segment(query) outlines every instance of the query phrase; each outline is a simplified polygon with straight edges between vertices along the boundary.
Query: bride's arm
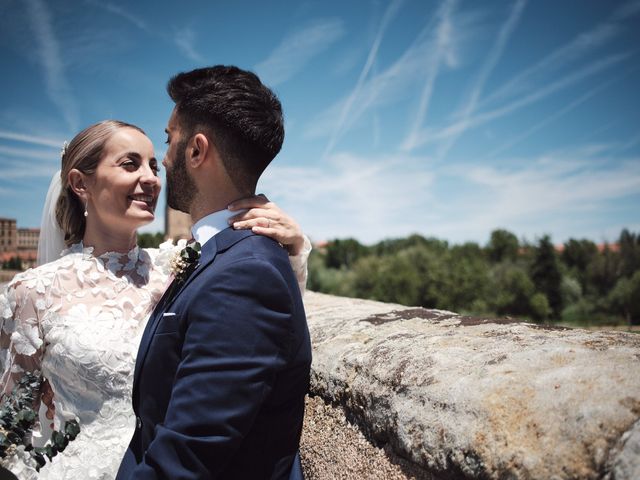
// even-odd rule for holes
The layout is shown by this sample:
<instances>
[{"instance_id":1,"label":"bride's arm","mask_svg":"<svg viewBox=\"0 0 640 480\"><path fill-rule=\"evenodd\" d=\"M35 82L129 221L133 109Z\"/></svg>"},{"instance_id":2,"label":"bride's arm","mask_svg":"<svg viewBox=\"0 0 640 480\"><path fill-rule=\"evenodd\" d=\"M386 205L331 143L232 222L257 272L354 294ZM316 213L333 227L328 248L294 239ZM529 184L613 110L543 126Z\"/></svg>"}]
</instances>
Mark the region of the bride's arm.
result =
<instances>
[{"instance_id":1,"label":"bride's arm","mask_svg":"<svg viewBox=\"0 0 640 480\"><path fill-rule=\"evenodd\" d=\"M0 355L2 359L2 375L0 383L2 394L10 394L15 384L25 372L33 372L39 370L44 349L44 342L38 314L38 306L44 307L44 297L41 303L31 298L28 287L23 282L12 282L0 294Z\"/></svg>"},{"instance_id":2,"label":"bride's arm","mask_svg":"<svg viewBox=\"0 0 640 480\"><path fill-rule=\"evenodd\" d=\"M238 200L229 205L229 210L235 211L240 210L246 210L231 218L230 222L235 229L251 229L254 233L271 237L283 245L289 253L289 257L293 270L296 275L301 291L304 295L308 273L307 268L309 254L312 248L309 239L302 231L296 221L263 195L259 195Z\"/></svg>"},{"instance_id":3,"label":"bride's arm","mask_svg":"<svg viewBox=\"0 0 640 480\"><path fill-rule=\"evenodd\" d=\"M43 284L32 278L27 278L23 281L15 280L0 291L0 394L9 396L16 385L25 374L38 372L41 377L41 363L45 348L44 335L41 327L40 318L46 307ZM47 406L46 413L47 420L53 420L54 415L53 392L47 380L43 378L38 390L33 392L33 410L38 413L41 403ZM37 421L33 430L39 430L40 426Z\"/></svg>"}]
</instances>

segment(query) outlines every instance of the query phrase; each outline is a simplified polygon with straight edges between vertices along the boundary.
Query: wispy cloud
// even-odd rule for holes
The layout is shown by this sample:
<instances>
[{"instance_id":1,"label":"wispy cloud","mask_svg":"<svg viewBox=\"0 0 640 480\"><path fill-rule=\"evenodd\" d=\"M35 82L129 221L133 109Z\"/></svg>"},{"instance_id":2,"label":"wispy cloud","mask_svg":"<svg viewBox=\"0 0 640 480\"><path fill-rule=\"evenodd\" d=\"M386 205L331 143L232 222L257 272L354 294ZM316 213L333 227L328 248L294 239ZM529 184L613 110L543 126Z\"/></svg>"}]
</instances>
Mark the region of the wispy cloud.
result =
<instances>
[{"instance_id":1,"label":"wispy cloud","mask_svg":"<svg viewBox=\"0 0 640 480\"><path fill-rule=\"evenodd\" d=\"M48 96L61 112L69 128L73 131L77 131L79 122L77 105L70 85L67 79L61 52L61 48L54 31L51 16L47 5L42 0L25 0L37 44L36 55L44 70L45 83Z\"/></svg>"},{"instance_id":2,"label":"wispy cloud","mask_svg":"<svg viewBox=\"0 0 640 480\"><path fill-rule=\"evenodd\" d=\"M341 19L325 19L317 21L306 27L296 31L285 37L282 41L271 53L267 58L256 65L255 69L265 83L271 86L276 86L288 80L304 68L312 59L326 50L346 33Z\"/></svg>"},{"instance_id":3,"label":"wispy cloud","mask_svg":"<svg viewBox=\"0 0 640 480\"><path fill-rule=\"evenodd\" d=\"M611 55L591 63L584 67L552 82L503 106L474 116L465 120L453 122L441 129L424 130L416 141L416 145L423 145L437 141L445 140L458 135L465 131L479 126L510 114L524 107L539 101L557 92L614 66L630 57L631 53L620 53Z\"/></svg>"},{"instance_id":4,"label":"wispy cloud","mask_svg":"<svg viewBox=\"0 0 640 480\"><path fill-rule=\"evenodd\" d=\"M39 150L9 147L0 144L0 155L3 155L19 159L23 159L27 158L48 161L54 161L59 162L60 155L54 150Z\"/></svg>"},{"instance_id":5,"label":"wispy cloud","mask_svg":"<svg viewBox=\"0 0 640 480\"><path fill-rule=\"evenodd\" d=\"M543 214L556 211L561 204L563 212L572 212L592 209L602 201L620 198L637 193L640 189L640 166L636 161L632 160L604 168L593 168L593 160L578 161L572 158L543 157L536 161L531 162L528 167L519 170L506 172L494 167L476 167L467 165L465 169L460 169L461 174L478 186L491 187L495 202L493 207L486 205L490 212L500 210L500 220L507 221L531 214ZM503 222L494 220L492 224L496 225Z\"/></svg>"},{"instance_id":6,"label":"wispy cloud","mask_svg":"<svg viewBox=\"0 0 640 480\"><path fill-rule=\"evenodd\" d=\"M305 129L304 135L309 138L326 137L332 138L325 149L326 154L332 150L336 142L354 126L370 109L393 103L399 99L410 95L413 86L422 76L424 69L424 56L428 55L431 47L430 43L422 41L410 47L390 66L369 78L356 90L351 91L347 96L339 100L314 117ZM340 130L336 129L336 125L341 125Z\"/></svg>"},{"instance_id":7,"label":"wispy cloud","mask_svg":"<svg viewBox=\"0 0 640 480\"><path fill-rule=\"evenodd\" d=\"M437 27L435 54L430 56L425 82L422 90L415 118L411 127L401 146L402 150L409 151L414 147L419 132L425 123L429 105L441 64L444 60L450 57L451 43L451 12L454 6L453 1L446 1L442 5L440 10L435 18L439 18L439 23Z\"/></svg>"},{"instance_id":8,"label":"wispy cloud","mask_svg":"<svg viewBox=\"0 0 640 480\"><path fill-rule=\"evenodd\" d=\"M626 226L624 220L616 221L615 209L610 209L611 202L628 198L640 191L640 164L635 158L613 165L595 158L584 159L580 154L567 152L566 156L555 155L521 159L508 169L489 166L481 166L476 163L435 169L438 174L457 177L457 185L468 185L458 190L446 203L431 207L439 217L432 227L435 235L462 242L467 239L488 238L490 231L501 226L507 227L519 236L533 237L550 232L555 232L555 241L564 241L579 231L580 235L596 239L618 234L621 229Z\"/></svg>"},{"instance_id":9,"label":"wispy cloud","mask_svg":"<svg viewBox=\"0 0 640 480\"><path fill-rule=\"evenodd\" d=\"M266 172L260 188L268 192L275 192L273 199L300 221L305 230L315 239L324 239L336 236L356 236L366 242L374 241L387 235L401 235L415 231L415 219L406 214L414 210L417 205L427 205L434 176L423 168L428 159L399 154L374 157L345 153L331 155L324 160L322 167L312 168L274 167ZM406 218L406 223L400 220Z\"/></svg>"},{"instance_id":10,"label":"wispy cloud","mask_svg":"<svg viewBox=\"0 0 640 480\"><path fill-rule=\"evenodd\" d=\"M186 27L175 31L173 35L167 34L162 30L153 30L145 20L119 5L109 2L101 2L94 0L85 0L86 3L110 13L124 20L135 27L160 40L176 46L183 55L193 61L200 64L207 64L206 58L196 50L196 35L194 30L190 27Z\"/></svg>"},{"instance_id":11,"label":"wispy cloud","mask_svg":"<svg viewBox=\"0 0 640 480\"><path fill-rule=\"evenodd\" d=\"M402 0L394 0L388 6L384 14L363 68L360 73L355 86L353 90L344 103L324 153L324 157L331 152L344 125L345 120L349 114L354 101L358 96L362 88L363 84L374 64L377 56L378 50L385 32L389 24L396 15L402 4Z\"/></svg>"},{"instance_id":12,"label":"wispy cloud","mask_svg":"<svg viewBox=\"0 0 640 480\"><path fill-rule=\"evenodd\" d=\"M3 130L0 130L0 138L2 139L32 144L39 145L61 148L63 143L63 140L37 136Z\"/></svg>"},{"instance_id":13,"label":"wispy cloud","mask_svg":"<svg viewBox=\"0 0 640 480\"><path fill-rule=\"evenodd\" d=\"M151 30L148 25L147 22L118 5L108 2L92 0L85 0L86 3L95 7L100 8L121 18L124 19L141 30L151 33Z\"/></svg>"},{"instance_id":14,"label":"wispy cloud","mask_svg":"<svg viewBox=\"0 0 640 480\"><path fill-rule=\"evenodd\" d=\"M514 4L507 19L501 27L495 42L481 68L478 76L472 88L468 101L462 110L460 122L464 124L468 121L475 112L486 82L502 55L505 46L508 42L519 21L526 4L526 0L518 0ZM449 150L453 147L462 131L452 136L438 149L438 159L441 160L446 156Z\"/></svg>"},{"instance_id":15,"label":"wispy cloud","mask_svg":"<svg viewBox=\"0 0 640 480\"><path fill-rule=\"evenodd\" d=\"M371 156L348 153L332 154L318 167L274 167L266 172L260 188L272 195L274 200L294 216L315 240L354 236L367 243L417 232L459 242L488 238L491 230L504 226L517 234L531 237L555 231L555 241L561 241L575 235L575 231L593 239L610 232L617 234L624 225L609 217L603 224L610 229L603 233L600 223L611 204L640 192L640 163L637 158L630 157L613 165L607 160L607 152L593 152L588 156L579 149L515 159L505 167L474 163L452 165L434 162L434 158L404 154Z\"/></svg>"},{"instance_id":16,"label":"wispy cloud","mask_svg":"<svg viewBox=\"0 0 640 480\"><path fill-rule=\"evenodd\" d=\"M617 78L603 83L588 91L560 109L557 110L519 135L517 135L507 142L480 159L479 162L492 158L501 153L509 149L560 118L581 105L612 84Z\"/></svg>"},{"instance_id":17,"label":"wispy cloud","mask_svg":"<svg viewBox=\"0 0 640 480\"><path fill-rule=\"evenodd\" d=\"M197 52L195 47L196 39L196 34L189 26L175 32L174 39L175 43L182 53L188 58L199 64L203 64L207 63L206 58L198 52Z\"/></svg>"},{"instance_id":18,"label":"wispy cloud","mask_svg":"<svg viewBox=\"0 0 640 480\"><path fill-rule=\"evenodd\" d=\"M635 1L624 4L614 10L607 20L596 25L592 28L579 34L567 43L549 53L536 63L518 73L500 87L479 102L483 106L493 102L515 97L530 89L543 77L552 76L557 70L566 68L574 62L578 61L586 56L592 56L597 49L606 45L619 36L623 30L623 23L634 16L640 13L640 2Z\"/></svg>"},{"instance_id":19,"label":"wispy cloud","mask_svg":"<svg viewBox=\"0 0 640 480\"><path fill-rule=\"evenodd\" d=\"M0 157L0 164L2 167L2 177L4 181L32 178L51 178L55 171L59 169L59 165L50 163L48 164L40 162L38 163L33 163L27 160L8 161Z\"/></svg>"}]
</instances>

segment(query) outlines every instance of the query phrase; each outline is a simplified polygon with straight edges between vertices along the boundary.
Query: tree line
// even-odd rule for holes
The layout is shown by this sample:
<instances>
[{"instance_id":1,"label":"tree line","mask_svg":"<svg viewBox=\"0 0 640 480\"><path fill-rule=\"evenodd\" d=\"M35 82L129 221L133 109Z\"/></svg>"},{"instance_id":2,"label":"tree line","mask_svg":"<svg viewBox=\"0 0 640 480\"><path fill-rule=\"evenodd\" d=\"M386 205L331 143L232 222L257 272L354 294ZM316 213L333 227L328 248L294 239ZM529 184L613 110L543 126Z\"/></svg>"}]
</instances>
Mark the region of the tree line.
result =
<instances>
[{"instance_id":1,"label":"tree line","mask_svg":"<svg viewBox=\"0 0 640 480\"><path fill-rule=\"evenodd\" d=\"M471 242L460 245L449 245L447 241L415 235L400 239L385 240L367 247L354 239L337 239L313 251L310 258L308 289L324 293L447 310L474 315L511 316L538 322L559 322L582 325L640 324L640 235L623 229L616 243L599 247L593 241L570 239L557 249L547 234L532 243L518 240L517 236L503 228L492 232L488 243L484 246Z\"/></svg>"}]
</instances>

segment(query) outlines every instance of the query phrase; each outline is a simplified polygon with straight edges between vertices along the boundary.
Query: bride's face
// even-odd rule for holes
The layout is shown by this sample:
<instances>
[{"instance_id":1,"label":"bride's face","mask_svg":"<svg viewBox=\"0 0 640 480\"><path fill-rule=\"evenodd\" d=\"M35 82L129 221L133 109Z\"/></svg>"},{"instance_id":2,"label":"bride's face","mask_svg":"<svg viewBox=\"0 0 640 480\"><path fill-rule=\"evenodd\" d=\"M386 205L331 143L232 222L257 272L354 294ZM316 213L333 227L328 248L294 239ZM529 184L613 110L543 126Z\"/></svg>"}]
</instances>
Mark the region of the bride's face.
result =
<instances>
[{"instance_id":1,"label":"bride's face","mask_svg":"<svg viewBox=\"0 0 640 480\"><path fill-rule=\"evenodd\" d=\"M137 228L154 220L154 213L161 186L158 174L158 166L151 141L139 131L129 128L122 128L112 135L105 145L101 159L87 186L89 196L87 226L93 221L98 222L109 228Z\"/></svg>"}]
</instances>

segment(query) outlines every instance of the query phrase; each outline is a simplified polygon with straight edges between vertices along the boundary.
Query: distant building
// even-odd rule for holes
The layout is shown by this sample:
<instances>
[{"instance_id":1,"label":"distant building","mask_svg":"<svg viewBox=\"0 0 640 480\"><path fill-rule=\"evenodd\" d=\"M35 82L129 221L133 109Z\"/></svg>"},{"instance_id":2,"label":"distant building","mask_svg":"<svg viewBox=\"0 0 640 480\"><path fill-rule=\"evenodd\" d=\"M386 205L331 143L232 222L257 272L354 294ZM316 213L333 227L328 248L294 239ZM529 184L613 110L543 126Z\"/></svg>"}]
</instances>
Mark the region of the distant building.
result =
<instances>
[{"instance_id":1,"label":"distant building","mask_svg":"<svg viewBox=\"0 0 640 480\"><path fill-rule=\"evenodd\" d=\"M191 231L192 221L190 215L184 213L173 209L167 206L165 212L165 238L170 239L177 240L182 238L187 239L191 238Z\"/></svg>"},{"instance_id":2,"label":"distant building","mask_svg":"<svg viewBox=\"0 0 640 480\"><path fill-rule=\"evenodd\" d=\"M0 217L0 254L7 252L13 252L17 251L18 240L17 231L16 220L14 219L4 218Z\"/></svg>"},{"instance_id":3,"label":"distant building","mask_svg":"<svg viewBox=\"0 0 640 480\"><path fill-rule=\"evenodd\" d=\"M15 219L4 218L0 218L0 266L16 258L20 259L24 269L32 267L36 265L38 243L40 230L32 228L17 228L17 223Z\"/></svg>"},{"instance_id":4,"label":"distant building","mask_svg":"<svg viewBox=\"0 0 640 480\"><path fill-rule=\"evenodd\" d=\"M38 243L39 239L40 229L34 228L17 228L17 243L19 251L30 250L38 250Z\"/></svg>"}]
</instances>

